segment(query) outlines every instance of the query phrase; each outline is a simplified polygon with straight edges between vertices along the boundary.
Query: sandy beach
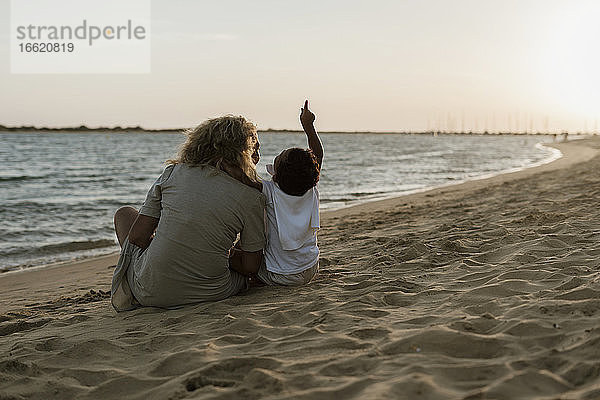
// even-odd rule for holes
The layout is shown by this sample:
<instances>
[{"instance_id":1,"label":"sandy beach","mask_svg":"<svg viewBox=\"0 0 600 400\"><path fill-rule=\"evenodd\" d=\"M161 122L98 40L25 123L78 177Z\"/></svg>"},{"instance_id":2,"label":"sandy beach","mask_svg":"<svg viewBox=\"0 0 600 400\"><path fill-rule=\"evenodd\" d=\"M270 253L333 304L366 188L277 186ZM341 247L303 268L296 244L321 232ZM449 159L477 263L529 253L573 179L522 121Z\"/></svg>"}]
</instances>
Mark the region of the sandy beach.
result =
<instances>
[{"instance_id":1,"label":"sandy beach","mask_svg":"<svg viewBox=\"0 0 600 400\"><path fill-rule=\"evenodd\" d=\"M600 399L600 206L600 139L589 139L557 145L565 156L549 165L322 214L321 270L316 280L302 288L260 287L220 302L195 305L169 311L147 308L116 314L110 305L108 292L116 255L0 275L0 399L220 399L239 398L350 399Z\"/></svg>"}]
</instances>

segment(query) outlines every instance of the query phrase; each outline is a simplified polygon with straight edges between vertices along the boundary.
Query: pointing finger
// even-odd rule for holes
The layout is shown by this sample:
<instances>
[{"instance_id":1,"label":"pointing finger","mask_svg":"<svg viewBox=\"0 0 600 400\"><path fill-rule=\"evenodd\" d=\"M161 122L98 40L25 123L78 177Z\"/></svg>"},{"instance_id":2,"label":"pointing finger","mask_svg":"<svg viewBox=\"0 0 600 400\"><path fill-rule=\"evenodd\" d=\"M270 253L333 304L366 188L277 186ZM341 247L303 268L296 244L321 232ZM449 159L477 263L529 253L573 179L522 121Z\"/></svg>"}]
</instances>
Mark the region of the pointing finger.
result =
<instances>
[{"instance_id":1,"label":"pointing finger","mask_svg":"<svg viewBox=\"0 0 600 400\"><path fill-rule=\"evenodd\" d=\"M308 109L308 100L305 100L304 108L307 109Z\"/></svg>"}]
</instances>

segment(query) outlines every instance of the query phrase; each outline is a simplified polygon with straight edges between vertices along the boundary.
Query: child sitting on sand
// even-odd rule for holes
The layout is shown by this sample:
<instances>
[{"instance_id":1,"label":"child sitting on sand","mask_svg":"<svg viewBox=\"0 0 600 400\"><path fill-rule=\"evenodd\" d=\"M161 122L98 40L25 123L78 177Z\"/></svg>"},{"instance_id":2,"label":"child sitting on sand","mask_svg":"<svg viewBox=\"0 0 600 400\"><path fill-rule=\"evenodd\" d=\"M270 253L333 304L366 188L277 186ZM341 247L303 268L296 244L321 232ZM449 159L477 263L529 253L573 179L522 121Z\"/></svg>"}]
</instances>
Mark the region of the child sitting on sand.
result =
<instances>
[{"instance_id":1,"label":"child sitting on sand","mask_svg":"<svg viewBox=\"0 0 600 400\"><path fill-rule=\"evenodd\" d=\"M289 286L302 285L311 281L318 271L319 250L317 244L316 232L319 228L319 196L317 188L323 156L323 147L314 127L315 116L308 108L308 99L301 109L300 121L308 140L309 149L289 148L282 151L274 160L273 165L268 165L267 170L272 176L271 180L251 185L262 191L266 197L267 239L263 262L256 275L260 281L269 285L284 285ZM233 252L232 259L236 258L237 250Z\"/></svg>"}]
</instances>

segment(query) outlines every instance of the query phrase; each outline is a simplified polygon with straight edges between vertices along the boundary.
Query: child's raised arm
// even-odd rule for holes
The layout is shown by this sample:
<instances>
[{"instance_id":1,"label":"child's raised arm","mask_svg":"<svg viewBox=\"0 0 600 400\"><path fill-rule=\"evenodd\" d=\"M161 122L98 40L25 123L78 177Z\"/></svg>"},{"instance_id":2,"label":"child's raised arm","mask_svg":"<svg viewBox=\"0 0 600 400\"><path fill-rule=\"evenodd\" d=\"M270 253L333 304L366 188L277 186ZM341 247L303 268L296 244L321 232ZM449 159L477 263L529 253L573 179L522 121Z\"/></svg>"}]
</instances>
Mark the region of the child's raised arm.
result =
<instances>
[{"instance_id":1,"label":"child's raised arm","mask_svg":"<svg viewBox=\"0 0 600 400\"><path fill-rule=\"evenodd\" d=\"M309 147L315 155L317 159L320 169L322 165L323 153L323 147L320 139L314 127L315 115L309 110L308 105L308 100L305 100L304 107L301 108L300 121L302 125L303 129L307 136L308 142Z\"/></svg>"}]
</instances>

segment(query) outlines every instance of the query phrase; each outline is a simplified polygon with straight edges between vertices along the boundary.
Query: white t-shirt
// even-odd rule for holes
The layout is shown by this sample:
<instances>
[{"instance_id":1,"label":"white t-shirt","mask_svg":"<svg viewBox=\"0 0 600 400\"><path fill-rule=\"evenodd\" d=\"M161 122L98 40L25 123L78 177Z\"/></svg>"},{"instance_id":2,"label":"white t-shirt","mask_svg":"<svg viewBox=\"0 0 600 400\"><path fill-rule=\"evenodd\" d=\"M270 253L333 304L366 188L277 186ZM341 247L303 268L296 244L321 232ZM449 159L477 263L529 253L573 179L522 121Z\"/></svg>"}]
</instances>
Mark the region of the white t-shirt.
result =
<instances>
[{"instance_id":1,"label":"white t-shirt","mask_svg":"<svg viewBox=\"0 0 600 400\"><path fill-rule=\"evenodd\" d=\"M302 196L294 196L284 193L274 181L263 181L263 193L266 197L267 237L267 242L264 253L266 267L268 271L284 275L299 273L313 266L317 263L319 256L316 233L319 228L319 197L318 190L315 186Z\"/></svg>"}]
</instances>

